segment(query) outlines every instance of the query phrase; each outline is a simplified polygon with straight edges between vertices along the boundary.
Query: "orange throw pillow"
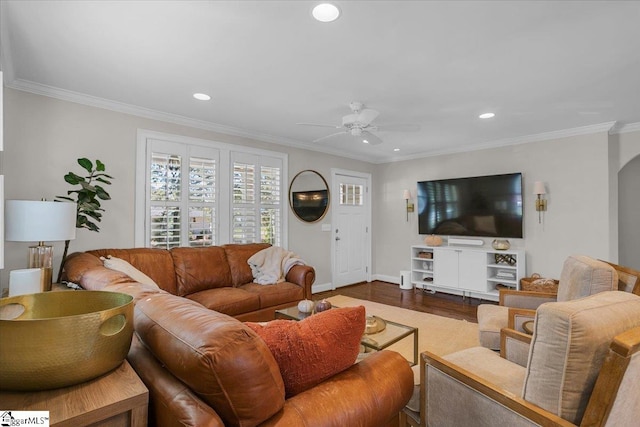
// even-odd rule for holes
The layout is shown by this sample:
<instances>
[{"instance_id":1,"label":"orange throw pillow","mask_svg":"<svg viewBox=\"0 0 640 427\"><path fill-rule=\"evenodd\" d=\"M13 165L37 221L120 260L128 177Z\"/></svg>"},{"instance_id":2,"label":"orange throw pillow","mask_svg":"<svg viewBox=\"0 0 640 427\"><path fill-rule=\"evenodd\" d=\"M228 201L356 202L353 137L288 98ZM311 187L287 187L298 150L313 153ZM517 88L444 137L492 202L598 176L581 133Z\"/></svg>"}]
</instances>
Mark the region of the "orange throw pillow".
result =
<instances>
[{"instance_id":1,"label":"orange throw pillow","mask_svg":"<svg viewBox=\"0 0 640 427\"><path fill-rule=\"evenodd\" d=\"M285 385L286 397L291 397L316 385L353 365L359 353L361 339L365 329L365 307L336 308L313 315L299 322L291 320L276 320L263 324L249 322L245 323L264 340L278 364Z\"/></svg>"}]
</instances>

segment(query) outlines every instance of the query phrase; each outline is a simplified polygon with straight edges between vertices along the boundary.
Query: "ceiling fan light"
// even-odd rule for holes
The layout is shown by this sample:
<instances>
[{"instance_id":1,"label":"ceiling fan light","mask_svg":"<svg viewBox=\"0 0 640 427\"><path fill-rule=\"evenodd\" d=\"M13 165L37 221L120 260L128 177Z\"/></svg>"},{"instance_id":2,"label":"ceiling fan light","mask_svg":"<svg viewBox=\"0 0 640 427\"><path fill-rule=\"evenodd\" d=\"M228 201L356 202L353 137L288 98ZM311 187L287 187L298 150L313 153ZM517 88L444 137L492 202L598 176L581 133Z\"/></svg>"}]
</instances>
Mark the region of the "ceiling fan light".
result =
<instances>
[{"instance_id":1,"label":"ceiling fan light","mask_svg":"<svg viewBox=\"0 0 640 427\"><path fill-rule=\"evenodd\" d=\"M332 22L336 20L340 15L340 9L333 4L329 3L320 3L313 8L312 13L313 17L317 20L321 22Z\"/></svg>"}]
</instances>

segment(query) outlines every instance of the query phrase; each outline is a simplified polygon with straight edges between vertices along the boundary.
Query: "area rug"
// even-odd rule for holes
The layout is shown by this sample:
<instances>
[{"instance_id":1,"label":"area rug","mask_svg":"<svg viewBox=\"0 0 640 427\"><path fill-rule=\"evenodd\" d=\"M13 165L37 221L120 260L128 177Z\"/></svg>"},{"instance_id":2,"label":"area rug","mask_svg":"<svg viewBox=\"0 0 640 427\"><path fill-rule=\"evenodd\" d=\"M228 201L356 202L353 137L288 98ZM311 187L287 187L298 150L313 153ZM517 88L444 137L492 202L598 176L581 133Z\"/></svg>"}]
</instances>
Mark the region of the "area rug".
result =
<instances>
[{"instance_id":1,"label":"area rug","mask_svg":"<svg viewBox=\"0 0 640 427\"><path fill-rule=\"evenodd\" d=\"M398 323L418 328L418 354L425 351L429 351L440 356L470 347L479 346L477 323L454 319L444 317L391 306L374 302L338 295L327 299L335 306L339 307L364 306L368 315L372 315ZM408 337L393 345L388 348L398 352L410 361L413 361L413 338Z\"/></svg>"}]
</instances>

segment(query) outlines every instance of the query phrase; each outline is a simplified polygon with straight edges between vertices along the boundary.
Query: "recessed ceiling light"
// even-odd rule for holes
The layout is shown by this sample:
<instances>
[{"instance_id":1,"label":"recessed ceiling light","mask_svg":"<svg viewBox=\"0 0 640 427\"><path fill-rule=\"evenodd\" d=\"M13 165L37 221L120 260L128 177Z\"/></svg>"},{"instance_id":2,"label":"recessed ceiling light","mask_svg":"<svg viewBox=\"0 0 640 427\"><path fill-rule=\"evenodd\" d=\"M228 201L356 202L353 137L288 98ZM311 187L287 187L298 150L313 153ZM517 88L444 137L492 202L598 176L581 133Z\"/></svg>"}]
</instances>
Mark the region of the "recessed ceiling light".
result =
<instances>
[{"instance_id":1,"label":"recessed ceiling light","mask_svg":"<svg viewBox=\"0 0 640 427\"><path fill-rule=\"evenodd\" d=\"M394 148L393 150L394 152L398 152L401 150L398 148Z\"/></svg>"},{"instance_id":2,"label":"recessed ceiling light","mask_svg":"<svg viewBox=\"0 0 640 427\"><path fill-rule=\"evenodd\" d=\"M492 118L496 115L494 113L490 113L484 113L479 115L478 117L481 119L487 119Z\"/></svg>"},{"instance_id":3,"label":"recessed ceiling light","mask_svg":"<svg viewBox=\"0 0 640 427\"><path fill-rule=\"evenodd\" d=\"M331 22L336 20L340 15L340 9L333 4L329 3L322 3L315 6L312 11L312 14L315 19L321 22Z\"/></svg>"},{"instance_id":4,"label":"recessed ceiling light","mask_svg":"<svg viewBox=\"0 0 640 427\"><path fill-rule=\"evenodd\" d=\"M207 101L211 99L212 98L208 95L203 93L197 93L193 94L193 96L195 99L203 101Z\"/></svg>"}]
</instances>

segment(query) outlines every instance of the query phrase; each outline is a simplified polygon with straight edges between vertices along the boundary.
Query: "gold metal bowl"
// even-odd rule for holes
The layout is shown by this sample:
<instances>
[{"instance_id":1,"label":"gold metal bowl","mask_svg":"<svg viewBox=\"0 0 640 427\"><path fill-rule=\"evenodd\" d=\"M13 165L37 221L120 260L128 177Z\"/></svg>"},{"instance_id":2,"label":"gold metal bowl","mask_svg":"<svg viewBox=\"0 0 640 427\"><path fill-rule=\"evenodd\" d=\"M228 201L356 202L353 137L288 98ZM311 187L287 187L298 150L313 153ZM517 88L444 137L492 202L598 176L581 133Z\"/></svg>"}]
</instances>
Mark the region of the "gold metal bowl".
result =
<instances>
[{"instance_id":1,"label":"gold metal bowl","mask_svg":"<svg viewBox=\"0 0 640 427\"><path fill-rule=\"evenodd\" d=\"M73 292L52 292L24 295L0 299L0 389L23 391L43 390L64 387L88 381L114 369L122 363L130 348L133 331L133 298L126 294L102 291L77 291Z\"/></svg>"}]
</instances>

